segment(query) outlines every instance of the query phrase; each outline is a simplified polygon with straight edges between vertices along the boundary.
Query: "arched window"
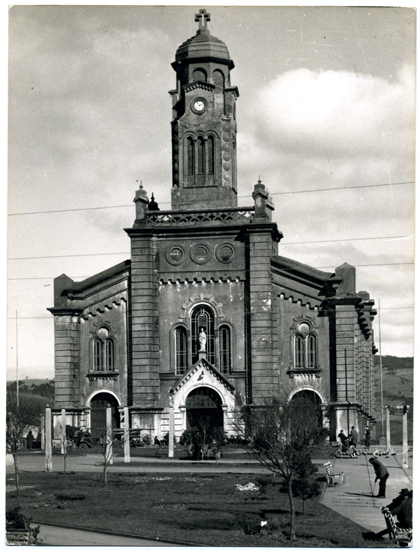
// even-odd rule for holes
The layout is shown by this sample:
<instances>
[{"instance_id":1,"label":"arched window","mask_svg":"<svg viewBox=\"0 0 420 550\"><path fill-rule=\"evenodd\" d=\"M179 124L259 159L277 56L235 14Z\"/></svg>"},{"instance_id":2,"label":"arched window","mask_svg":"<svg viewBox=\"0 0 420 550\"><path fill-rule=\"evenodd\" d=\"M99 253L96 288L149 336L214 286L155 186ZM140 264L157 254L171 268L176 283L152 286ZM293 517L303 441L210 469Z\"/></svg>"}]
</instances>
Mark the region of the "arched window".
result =
<instances>
[{"instance_id":1,"label":"arched window","mask_svg":"<svg viewBox=\"0 0 420 550\"><path fill-rule=\"evenodd\" d=\"M202 137L199 137L197 141L197 174L199 175L203 175L204 173L205 151L205 146L204 141Z\"/></svg>"},{"instance_id":2,"label":"arched window","mask_svg":"<svg viewBox=\"0 0 420 550\"><path fill-rule=\"evenodd\" d=\"M111 339L107 339L105 342L105 370L108 371L113 371L114 369L114 341Z\"/></svg>"},{"instance_id":3,"label":"arched window","mask_svg":"<svg viewBox=\"0 0 420 550\"><path fill-rule=\"evenodd\" d=\"M207 154L208 170L208 174L213 174L214 172L214 138L210 135L207 140Z\"/></svg>"},{"instance_id":4,"label":"arched window","mask_svg":"<svg viewBox=\"0 0 420 550\"><path fill-rule=\"evenodd\" d=\"M215 350L214 327L214 314L211 308L205 305L200 305L193 310L191 317L191 328L192 350L192 359L193 365L199 358L198 352L200 348L199 335L202 328L206 335L206 343L205 348L207 361L213 365L215 364Z\"/></svg>"},{"instance_id":5,"label":"arched window","mask_svg":"<svg viewBox=\"0 0 420 550\"><path fill-rule=\"evenodd\" d=\"M308 368L316 368L316 338L314 334L309 334L307 337L307 364Z\"/></svg>"},{"instance_id":6,"label":"arched window","mask_svg":"<svg viewBox=\"0 0 420 550\"><path fill-rule=\"evenodd\" d=\"M187 138L187 175L189 176L193 176L194 174L194 143L193 139L191 137Z\"/></svg>"},{"instance_id":7,"label":"arched window","mask_svg":"<svg viewBox=\"0 0 420 550\"><path fill-rule=\"evenodd\" d=\"M175 331L175 346L176 350L175 357L175 367L177 375L181 375L186 373L188 368L188 358L187 337L187 333L185 327L177 327Z\"/></svg>"},{"instance_id":8,"label":"arched window","mask_svg":"<svg viewBox=\"0 0 420 550\"><path fill-rule=\"evenodd\" d=\"M308 368L315 369L317 366L317 361L316 338L315 334L311 332L311 326L306 322L301 322L297 327L295 336L294 337L294 364L296 369L303 369Z\"/></svg>"},{"instance_id":9,"label":"arched window","mask_svg":"<svg viewBox=\"0 0 420 550\"><path fill-rule=\"evenodd\" d=\"M220 371L224 374L230 374L231 370L231 335L230 328L224 324L219 330L219 357Z\"/></svg>"},{"instance_id":10,"label":"arched window","mask_svg":"<svg viewBox=\"0 0 420 550\"><path fill-rule=\"evenodd\" d=\"M207 75L206 70L198 68L200 69L195 69L193 72L193 80L194 82L199 81L206 82L207 80Z\"/></svg>"},{"instance_id":11,"label":"arched window","mask_svg":"<svg viewBox=\"0 0 420 550\"><path fill-rule=\"evenodd\" d=\"M295 338L295 368L304 368L305 366L305 343L304 339L302 335L296 335Z\"/></svg>"},{"instance_id":12,"label":"arched window","mask_svg":"<svg viewBox=\"0 0 420 550\"><path fill-rule=\"evenodd\" d=\"M224 84L225 78L223 72L219 70L215 70L213 73L213 80L215 87L215 91L218 92L223 92L224 88Z\"/></svg>"},{"instance_id":13,"label":"arched window","mask_svg":"<svg viewBox=\"0 0 420 550\"><path fill-rule=\"evenodd\" d=\"M98 339L93 340L93 370L96 371L103 371L103 346L102 342Z\"/></svg>"}]
</instances>

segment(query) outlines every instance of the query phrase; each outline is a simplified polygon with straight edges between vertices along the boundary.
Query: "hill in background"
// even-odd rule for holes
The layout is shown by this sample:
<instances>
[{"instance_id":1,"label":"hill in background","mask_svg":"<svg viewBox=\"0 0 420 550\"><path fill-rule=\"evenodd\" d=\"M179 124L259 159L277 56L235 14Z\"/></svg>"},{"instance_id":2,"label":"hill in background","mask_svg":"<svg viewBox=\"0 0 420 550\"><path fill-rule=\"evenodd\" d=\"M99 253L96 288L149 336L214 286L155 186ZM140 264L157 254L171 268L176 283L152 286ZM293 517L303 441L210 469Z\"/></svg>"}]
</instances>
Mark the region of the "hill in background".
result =
<instances>
[{"instance_id":1,"label":"hill in background","mask_svg":"<svg viewBox=\"0 0 420 550\"><path fill-rule=\"evenodd\" d=\"M413 441L413 412L414 390L414 359L409 357L403 358L392 356L382 356L382 375L383 397L383 406L390 406L391 445L398 445L402 443L402 411L396 408L405 405L410 405L410 410L408 414L408 437L409 441ZM380 371L380 356L374 356L374 363L377 368L377 383L375 395L378 404L377 409L380 416L381 412L380 408L381 400ZM384 422L382 435L385 436L386 425L385 416L378 418L377 429L377 437L381 437L382 425L382 417Z\"/></svg>"}]
</instances>

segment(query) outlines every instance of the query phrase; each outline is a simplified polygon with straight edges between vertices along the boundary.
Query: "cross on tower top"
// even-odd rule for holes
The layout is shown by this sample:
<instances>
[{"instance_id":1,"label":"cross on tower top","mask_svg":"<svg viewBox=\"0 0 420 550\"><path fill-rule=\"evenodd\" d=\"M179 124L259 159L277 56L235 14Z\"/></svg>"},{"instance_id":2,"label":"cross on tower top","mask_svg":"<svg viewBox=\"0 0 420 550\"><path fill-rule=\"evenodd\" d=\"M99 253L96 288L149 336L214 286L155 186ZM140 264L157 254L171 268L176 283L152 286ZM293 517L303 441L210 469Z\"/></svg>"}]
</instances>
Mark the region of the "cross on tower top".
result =
<instances>
[{"instance_id":1,"label":"cross on tower top","mask_svg":"<svg viewBox=\"0 0 420 550\"><path fill-rule=\"evenodd\" d=\"M203 30L207 30L207 22L211 20L210 17L210 13L206 13L206 9L200 9L198 14L195 15L195 22L199 22L199 26L198 30L200 31Z\"/></svg>"}]
</instances>

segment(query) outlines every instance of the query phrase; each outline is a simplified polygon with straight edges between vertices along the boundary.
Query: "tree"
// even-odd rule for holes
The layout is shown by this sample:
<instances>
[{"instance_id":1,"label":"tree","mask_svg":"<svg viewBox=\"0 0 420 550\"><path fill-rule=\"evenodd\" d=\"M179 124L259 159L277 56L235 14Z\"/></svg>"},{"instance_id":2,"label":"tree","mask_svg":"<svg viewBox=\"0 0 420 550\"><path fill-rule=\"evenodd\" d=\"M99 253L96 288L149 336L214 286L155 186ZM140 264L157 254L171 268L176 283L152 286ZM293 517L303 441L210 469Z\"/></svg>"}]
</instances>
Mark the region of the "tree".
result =
<instances>
[{"instance_id":1,"label":"tree","mask_svg":"<svg viewBox=\"0 0 420 550\"><path fill-rule=\"evenodd\" d=\"M106 428L101 439L102 448L103 464L104 483L107 483L108 479L108 466L113 464L113 429L111 417L107 410L107 417Z\"/></svg>"},{"instance_id":2,"label":"tree","mask_svg":"<svg viewBox=\"0 0 420 550\"><path fill-rule=\"evenodd\" d=\"M309 399L290 400L285 396L265 400L262 404L242 407L240 416L235 423L235 430L243 433L251 441L250 450L260 463L273 473L282 477L285 483L289 497L290 509L290 540L296 541L295 522L295 512L293 486L293 481L297 479L304 463L308 460L308 453L310 448L320 443L325 432L321 422L321 411L315 402Z\"/></svg>"},{"instance_id":3,"label":"tree","mask_svg":"<svg viewBox=\"0 0 420 550\"><path fill-rule=\"evenodd\" d=\"M16 389L11 388L7 388L6 403L6 442L7 450L12 453L14 462L15 475L15 479L17 494L19 494L19 471L17 453L22 441L25 437L29 429L40 424L40 420L43 408L43 402L36 398L28 395L20 395L18 400Z\"/></svg>"},{"instance_id":4,"label":"tree","mask_svg":"<svg viewBox=\"0 0 420 550\"><path fill-rule=\"evenodd\" d=\"M320 493L320 485L314 478L314 474L319 470L312 462L308 452L306 456L302 456L302 461L296 472L296 477L292 481L292 489L294 497L302 501L302 511L305 515L305 500L310 499L316 496Z\"/></svg>"}]
</instances>

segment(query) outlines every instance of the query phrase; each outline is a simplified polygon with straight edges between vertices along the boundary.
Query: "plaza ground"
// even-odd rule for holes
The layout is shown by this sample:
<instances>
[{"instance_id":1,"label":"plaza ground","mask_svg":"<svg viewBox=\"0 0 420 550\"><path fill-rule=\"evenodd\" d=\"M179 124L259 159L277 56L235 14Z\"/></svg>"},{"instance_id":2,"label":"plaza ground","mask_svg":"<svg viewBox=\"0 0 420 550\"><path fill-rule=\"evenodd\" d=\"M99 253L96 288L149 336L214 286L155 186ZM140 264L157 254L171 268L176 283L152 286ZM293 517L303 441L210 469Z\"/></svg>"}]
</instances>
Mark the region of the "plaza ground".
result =
<instances>
[{"instance_id":1,"label":"plaza ground","mask_svg":"<svg viewBox=\"0 0 420 550\"><path fill-rule=\"evenodd\" d=\"M412 488L412 458L410 453L408 468L403 468L401 449L395 448L396 455L381 459L390 471L386 500L377 500L373 497L374 491L374 480L373 469L368 463L368 456L360 456L357 460L345 459L335 459L331 455L334 449L326 448L325 456L313 460L323 474L323 465L328 455L336 472L345 471L346 484L326 488L322 497L322 504L359 525L365 530L376 532L382 530L385 526L380 507L394 498L403 487ZM113 473L148 474L182 474L187 475L212 474L222 475L227 474L249 474L250 477L267 472L258 463L245 454L239 452L221 459L219 463L213 462L194 462L176 459L169 459L162 454L158 456L132 456L130 464L125 464L123 457L116 457L109 470L112 477ZM64 529L58 532L55 527L41 526L41 532L44 540L43 544L51 544L55 546L80 545L103 545L104 536L120 536L127 533L102 533L94 532ZM88 453L67 457L67 471L101 474L102 467L100 454ZM43 472L45 463L43 454L36 452L29 454L23 454L19 456L20 469L25 472ZM114 544L127 546L134 545L146 546L153 545L164 545L164 541L138 539L137 541L130 537L123 542ZM63 456L53 455L53 472L60 472L63 468ZM8 490L14 491L12 484L13 464L8 456L7 465ZM389 546L389 540L385 538L383 546ZM176 545L168 539L167 544ZM113 545L110 538L108 545ZM75 542L84 540L89 542Z\"/></svg>"}]
</instances>

